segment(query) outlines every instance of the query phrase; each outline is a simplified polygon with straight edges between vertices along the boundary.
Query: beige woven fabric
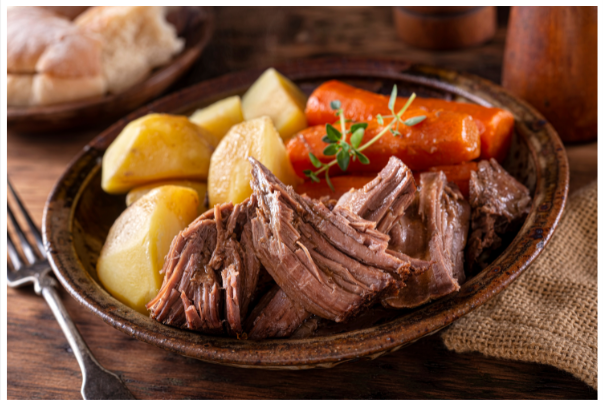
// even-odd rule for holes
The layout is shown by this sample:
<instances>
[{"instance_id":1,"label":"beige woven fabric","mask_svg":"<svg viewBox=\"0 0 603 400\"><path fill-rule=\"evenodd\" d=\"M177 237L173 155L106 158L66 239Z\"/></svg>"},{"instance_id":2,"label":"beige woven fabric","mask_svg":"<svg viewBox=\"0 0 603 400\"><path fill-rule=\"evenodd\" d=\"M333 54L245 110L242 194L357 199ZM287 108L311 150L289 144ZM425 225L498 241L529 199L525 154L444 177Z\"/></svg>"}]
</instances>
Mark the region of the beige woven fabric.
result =
<instances>
[{"instance_id":1,"label":"beige woven fabric","mask_svg":"<svg viewBox=\"0 0 603 400\"><path fill-rule=\"evenodd\" d=\"M564 215L556 232L543 253L510 287L480 308L458 321L442 335L445 344L449 349L461 352L478 351L488 356L548 364L569 372L597 390L597 186L595 182L572 195L568 201Z\"/></svg>"}]
</instances>

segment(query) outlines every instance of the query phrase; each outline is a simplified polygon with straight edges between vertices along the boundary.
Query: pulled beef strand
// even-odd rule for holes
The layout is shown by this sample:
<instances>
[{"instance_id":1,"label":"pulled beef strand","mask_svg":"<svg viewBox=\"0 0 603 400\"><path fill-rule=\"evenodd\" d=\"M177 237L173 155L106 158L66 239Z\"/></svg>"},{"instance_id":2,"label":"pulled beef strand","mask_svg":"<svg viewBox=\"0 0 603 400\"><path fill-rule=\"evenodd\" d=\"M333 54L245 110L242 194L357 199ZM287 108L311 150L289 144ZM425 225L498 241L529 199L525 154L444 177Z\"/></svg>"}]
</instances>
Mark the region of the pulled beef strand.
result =
<instances>
[{"instance_id":1,"label":"pulled beef strand","mask_svg":"<svg viewBox=\"0 0 603 400\"><path fill-rule=\"evenodd\" d=\"M414 258L430 262L432 266L422 274L414 275L408 279L404 288L386 291L381 300L384 306L395 308L412 308L459 290L461 285L465 280L463 253L467 238L470 214L469 204L463 199L462 195L454 183L448 183L444 172L421 173L420 192L404 215L398 219L391 232L390 248Z\"/></svg>"},{"instance_id":2,"label":"pulled beef strand","mask_svg":"<svg viewBox=\"0 0 603 400\"><path fill-rule=\"evenodd\" d=\"M402 161L395 157L390 157L388 163L378 176L363 187L357 190L353 189L344 194L336 204L335 210L347 209L354 214L366 220L377 223L377 230L387 235L395 222L414 199L416 190L415 182L411 171Z\"/></svg>"},{"instance_id":3,"label":"pulled beef strand","mask_svg":"<svg viewBox=\"0 0 603 400\"><path fill-rule=\"evenodd\" d=\"M151 317L162 323L208 333L221 333L225 327L230 334L243 334L243 324L251 296L256 287L261 266L250 246L251 237L248 214L255 206L253 197L234 207L231 203L216 206L196 219L173 240L162 271L165 275L163 285L156 297L146 305L151 312ZM227 321L223 327L223 318Z\"/></svg>"},{"instance_id":4,"label":"pulled beef strand","mask_svg":"<svg viewBox=\"0 0 603 400\"><path fill-rule=\"evenodd\" d=\"M208 218L207 212L192 223L173 240L162 271L165 275L162 286L156 297L146 305L151 312L151 317L162 323L210 333L221 331L220 304L219 282L214 270L207 267L216 246L217 231L215 221Z\"/></svg>"}]
</instances>

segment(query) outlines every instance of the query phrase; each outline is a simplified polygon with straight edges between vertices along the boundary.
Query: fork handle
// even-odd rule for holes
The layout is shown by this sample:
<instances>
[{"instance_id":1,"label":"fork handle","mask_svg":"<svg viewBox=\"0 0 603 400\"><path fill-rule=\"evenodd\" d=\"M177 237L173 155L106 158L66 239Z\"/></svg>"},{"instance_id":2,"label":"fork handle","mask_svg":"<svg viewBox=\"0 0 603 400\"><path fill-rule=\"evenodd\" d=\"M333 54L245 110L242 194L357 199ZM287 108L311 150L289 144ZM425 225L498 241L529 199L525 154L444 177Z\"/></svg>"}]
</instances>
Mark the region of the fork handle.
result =
<instances>
[{"instance_id":1,"label":"fork handle","mask_svg":"<svg viewBox=\"0 0 603 400\"><path fill-rule=\"evenodd\" d=\"M56 282L53 278L46 276L41 285L41 293L45 299L53 313L70 345L82 371L82 384L81 393L84 399L134 399L134 397L126 387L118 376L107 370L101 366L92 353L68 313L56 289Z\"/></svg>"}]
</instances>

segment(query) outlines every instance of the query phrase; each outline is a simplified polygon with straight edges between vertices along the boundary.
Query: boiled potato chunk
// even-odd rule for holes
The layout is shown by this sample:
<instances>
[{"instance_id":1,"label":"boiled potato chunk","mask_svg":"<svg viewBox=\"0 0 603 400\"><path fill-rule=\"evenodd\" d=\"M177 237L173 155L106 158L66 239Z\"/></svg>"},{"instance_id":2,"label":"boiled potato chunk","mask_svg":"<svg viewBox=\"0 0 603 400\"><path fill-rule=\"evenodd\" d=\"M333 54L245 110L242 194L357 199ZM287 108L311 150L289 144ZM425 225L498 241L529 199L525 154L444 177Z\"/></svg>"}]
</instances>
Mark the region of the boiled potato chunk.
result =
<instances>
[{"instance_id":1,"label":"boiled potato chunk","mask_svg":"<svg viewBox=\"0 0 603 400\"><path fill-rule=\"evenodd\" d=\"M129 123L109 147L103 157L102 170L102 187L106 192L115 194L124 193L135 187L161 180L174 179L188 179L205 181L207 177L211 155L217 142L213 136L183 116L163 114L150 114Z\"/></svg>"},{"instance_id":2,"label":"boiled potato chunk","mask_svg":"<svg viewBox=\"0 0 603 400\"><path fill-rule=\"evenodd\" d=\"M284 184L293 185L298 184L298 179L289 160L282 140L269 117L260 117L255 119L235 125L222 140L213 154L211 160L208 182L208 189L210 206L227 202L240 203L250 196L252 192L250 185L251 177L251 166L247 159L250 155L269 168Z\"/></svg>"},{"instance_id":3,"label":"boiled potato chunk","mask_svg":"<svg viewBox=\"0 0 603 400\"><path fill-rule=\"evenodd\" d=\"M223 138L231 127L243 121L244 119L241 104L241 100L239 96L233 96L219 101L205 108L197 110L188 118L194 123L202 127L214 136L218 142Z\"/></svg>"},{"instance_id":4,"label":"boiled potato chunk","mask_svg":"<svg viewBox=\"0 0 603 400\"><path fill-rule=\"evenodd\" d=\"M286 139L303 129L307 127L306 117L304 112L307 99L305 95L296 85L272 68L270 68L262 74L248 90L242 100L243 113L246 121L262 116L267 116L272 119L277 130L280 134L282 139Z\"/></svg>"},{"instance_id":5,"label":"boiled potato chunk","mask_svg":"<svg viewBox=\"0 0 603 400\"><path fill-rule=\"evenodd\" d=\"M128 207L155 188L168 185L186 187L190 188L196 191L199 199L198 209L197 214L199 215L206 211L207 209L204 204L207 191L207 184L203 182L199 182L184 180L177 180L173 181L167 181L157 182L132 189L126 196L126 204Z\"/></svg>"},{"instance_id":6,"label":"boiled potato chunk","mask_svg":"<svg viewBox=\"0 0 603 400\"><path fill-rule=\"evenodd\" d=\"M125 210L114 223L110 230L97 263L97 271L100 282L113 296L128 306L142 313L147 313L145 306L159 291L163 278L159 272L162 268L173 238L197 217L198 195L193 189L176 186L163 186L153 190Z\"/></svg>"}]
</instances>

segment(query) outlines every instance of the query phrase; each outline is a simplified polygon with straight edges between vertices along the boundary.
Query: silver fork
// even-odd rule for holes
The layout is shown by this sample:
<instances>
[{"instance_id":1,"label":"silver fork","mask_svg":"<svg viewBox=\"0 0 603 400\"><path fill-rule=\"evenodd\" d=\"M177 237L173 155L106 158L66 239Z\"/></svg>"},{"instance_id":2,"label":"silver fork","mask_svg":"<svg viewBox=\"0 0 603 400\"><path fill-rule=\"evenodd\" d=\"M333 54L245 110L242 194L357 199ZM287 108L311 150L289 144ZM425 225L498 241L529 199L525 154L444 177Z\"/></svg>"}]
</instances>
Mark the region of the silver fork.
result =
<instances>
[{"instance_id":1,"label":"silver fork","mask_svg":"<svg viewBox=\"0 0 603 400\"><path fill-rule=\"evenodd\" d=\"M134 397L118 376L102 367L91 352L65 308L56 288L58 284L56 280L50 276L51 268L45 256L46 253L40 233L9 181L8 185L17 205L25 220L41 257L36 252L16 218L11 208L7 202L7 211L25 259L18 252L9 232L7 232L7 242L8 254L13 268L7 267L8 286L16 288L27 285L33 284L36 294L43 296L51 309L70 345L81 368L83 380L81 389L81 393L84 399L134 399Z\"/></svg>"}]
</instances>

